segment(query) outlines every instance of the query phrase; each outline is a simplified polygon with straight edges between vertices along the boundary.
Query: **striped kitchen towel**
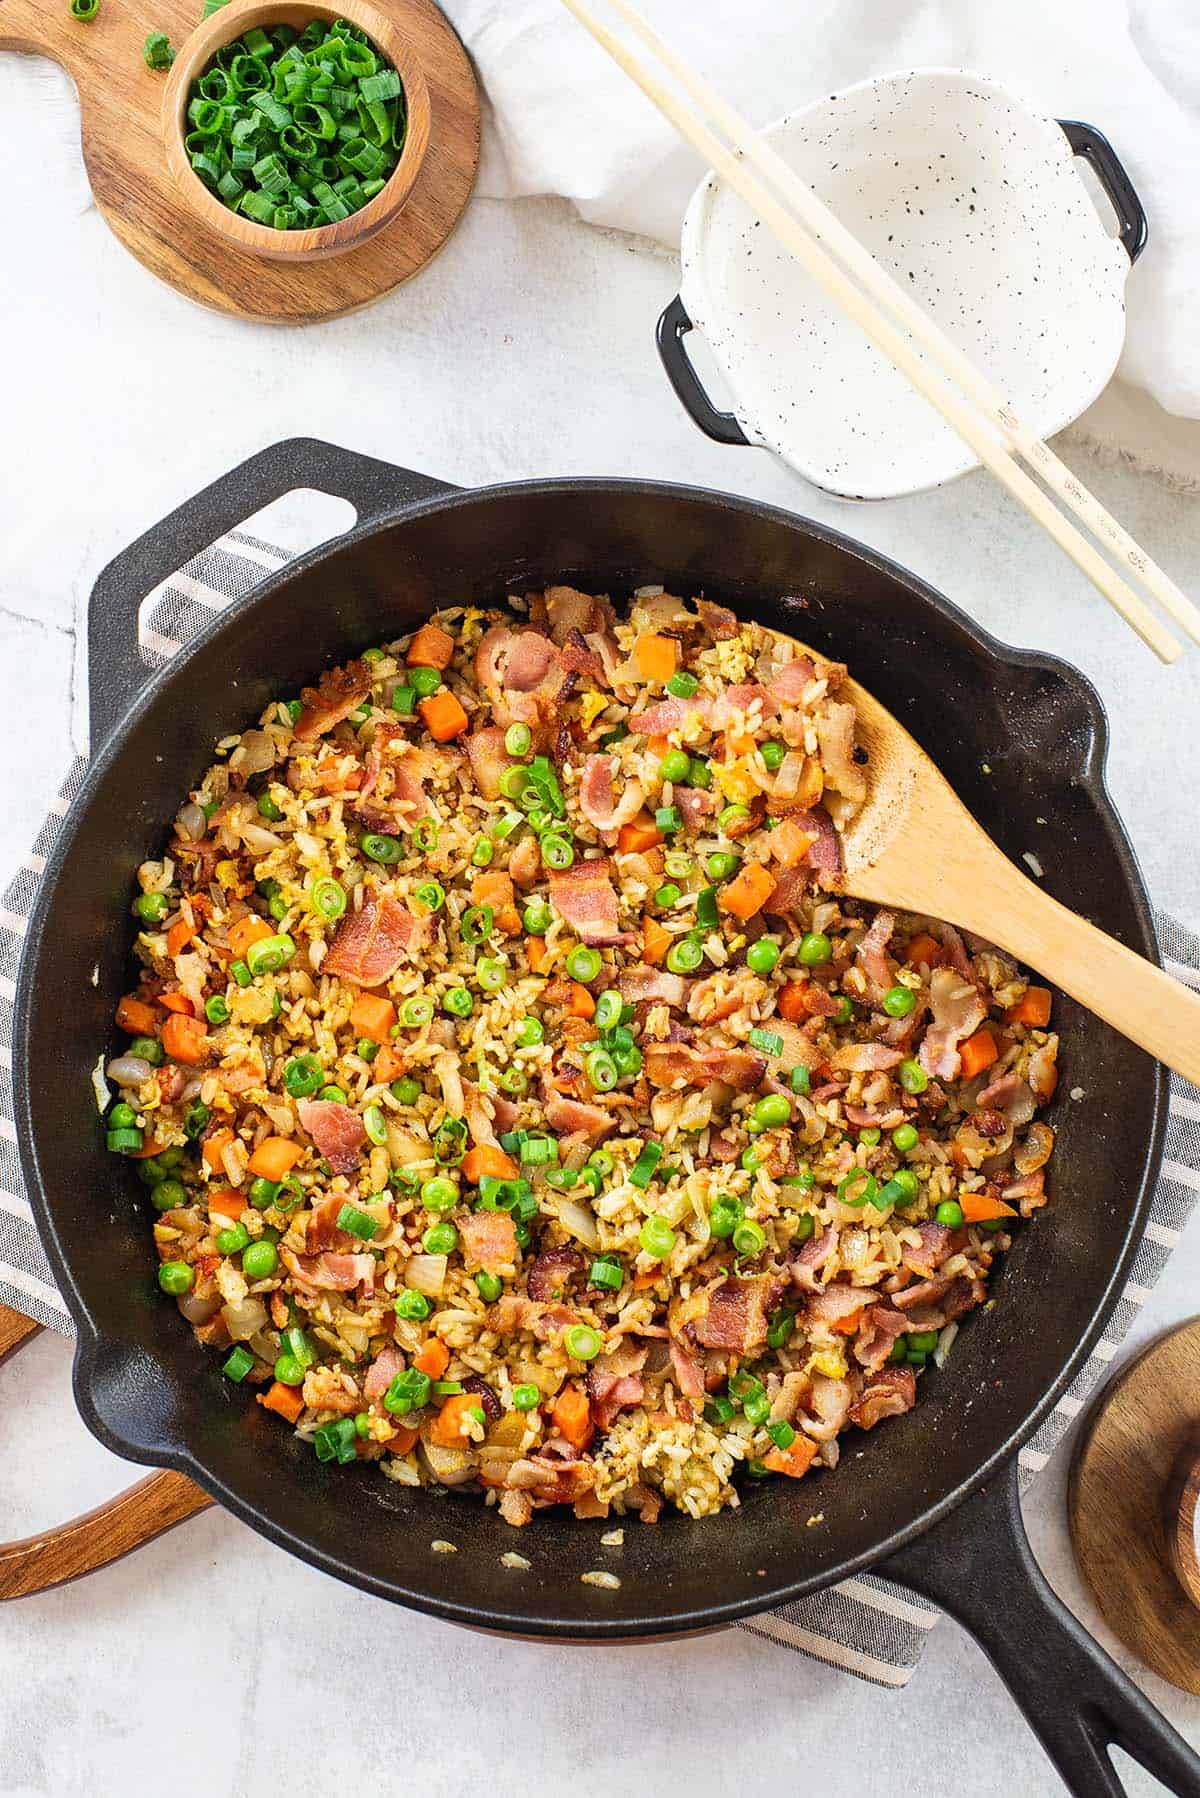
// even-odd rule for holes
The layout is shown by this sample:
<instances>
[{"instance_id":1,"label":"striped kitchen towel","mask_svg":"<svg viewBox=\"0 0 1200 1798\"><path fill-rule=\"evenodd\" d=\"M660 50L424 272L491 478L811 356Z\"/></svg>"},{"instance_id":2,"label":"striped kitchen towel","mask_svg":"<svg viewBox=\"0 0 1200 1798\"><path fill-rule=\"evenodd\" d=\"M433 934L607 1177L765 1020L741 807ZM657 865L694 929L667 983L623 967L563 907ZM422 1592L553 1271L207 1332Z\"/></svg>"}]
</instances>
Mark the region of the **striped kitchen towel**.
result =
<instances>
[{"instance_id":1,"label":"striped kitchen towel","mask_svg":"<svg viewBox=\"0 0 1200 1798\"><path fill-rule=\"evenodd\" d=\"M34 847L0 903L0 1301L63 1333L71 1332L71 1321L52 1279L23 1189L13 1122L11 1036L16 974L24 928L46 860L87 768L82 758L73 767ZM888 1687L904 1686L914 1669L925 1637L940 1614L889 1580L866 1574L745 1623L742 1628ZM1025 1482L1038 1472L1118 1350L1125 1333L1156 1282L1200 1192L1200 1096L1194 1088L1174 1079L1165 1159L1148 1226L1128 1284L1105 1333L1083 1370L1019 1457ZM143 602L139 619L139 649L148 668L162 665L220 610L288 560L287 554L242 532L231 533L190 563ZM1156 922L1168 970L1200 990L1200 939L1161 913Z\"/></svg>"}]
</instances>

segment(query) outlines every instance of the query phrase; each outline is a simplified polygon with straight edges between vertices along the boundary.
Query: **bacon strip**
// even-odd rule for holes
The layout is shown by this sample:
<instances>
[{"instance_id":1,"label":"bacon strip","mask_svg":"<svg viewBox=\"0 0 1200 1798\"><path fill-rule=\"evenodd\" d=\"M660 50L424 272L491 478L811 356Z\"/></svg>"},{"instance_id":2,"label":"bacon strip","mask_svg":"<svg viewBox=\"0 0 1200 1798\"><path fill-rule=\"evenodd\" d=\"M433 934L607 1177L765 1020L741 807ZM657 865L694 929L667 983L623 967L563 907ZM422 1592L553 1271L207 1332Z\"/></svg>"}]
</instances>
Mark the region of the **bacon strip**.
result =
<instances>
[{"instance_id":1,"label":"bacon strip","mask_svg":"<svg viewBox=\"0 0 1200 1798\"><path fill-rule=\"evenodd\" d=\"M301 741L307 741L326 733L358 707L371 689L373 681L370 665L356 659L343 667L330 670L323 674L316 688L302 688L301 699L304 708L295 727L294 736Z\"/></svg>"},{"instance_id":2,"label":"bacon strip","mask_svg":"<svg viewBox=\"0 0 1200 1798\"><path fill-rule=\"evenodd\" d=\"M751 1091L760 1085L767 1068L766 1058L751 1051L737 1048L700 1051L680 1043L646 1044L644 1066L645 1074L651 1085L663 1089L690 1086L703 1087L715 1081L729 1085L738 1091Z\"/></svg>"},{"instance_id":3,"label":"bacon strip","mask_svg":"<svg viewBox=\"0 0 1200 1798\"><path fill-rule=\"evenodd\" d=\"M320 1153L336 1173L348 1174L357 1171L361 1146L366 1140L366 1132L360 1117L347 1106L337 1101L304 1099L299 1102L298 1109L301 1125L310 1136Z\"/></svg>"},{"instance_id":4,"label":"bacon strip","mask_svg":"<svg viewBox=\"0 0 1200 1798\"><path fill-rule=\"evenodd\" d=\"M642 786L636 781L625 781L619 799L616 792L615 777L618 765L616 756L592 755L585 762L580 780L579 793L580 807L588 821L608 840L614 839L616 831L636 817L642 806L645 795Z\"/></svg>"},{"instance_id":5,"label":"bacon strip","mask_svg":"<svg viewBox=\"0 0 1200 1798\"><path fill-rule=\"evenodd\" d=\"M362 908L347 915L340 925L324 958L321 971L367 987L378 987L392 976L405 958L419 943L422 932L419 920L388 892L378 896L373 889L367 889Z\"/></svg>"},{"instance_id":6,"label":"bacon strip","mask_svg":"<svg viewBox=\"0 0 1200 1798\"><path fill-rule=\"evenodd\" d=\"M708 1310L694 1322L695 1337L704 1347L729 1350L744 1355L758 1353L766 1344L766 1296L770 1281L765 1275L753 1278L730 1277L709 1294Z\"/></svg>"},{"instance_id":7,"label":"bacon strip","mask_svg":"<svg viewBox=\"0 0 1200 1798\"><path fill-rule=\"evenodd\" d=\"M560 915L576 932L584 944L600 946L618 945L633 939L619 928L616 891L612 883L610 862L603 858L577 862L567 870L551 874L549 884L551 902Z\"/></svg>"}]
</instances>

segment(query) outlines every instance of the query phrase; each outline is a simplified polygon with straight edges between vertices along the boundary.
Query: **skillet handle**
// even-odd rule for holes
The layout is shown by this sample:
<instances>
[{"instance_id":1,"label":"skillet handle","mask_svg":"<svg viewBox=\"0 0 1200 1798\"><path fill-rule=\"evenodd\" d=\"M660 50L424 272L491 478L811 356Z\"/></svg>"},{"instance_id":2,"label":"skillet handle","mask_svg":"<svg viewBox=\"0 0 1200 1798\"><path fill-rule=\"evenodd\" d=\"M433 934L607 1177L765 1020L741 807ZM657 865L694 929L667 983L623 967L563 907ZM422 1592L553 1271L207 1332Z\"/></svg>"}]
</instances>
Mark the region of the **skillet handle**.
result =
<instances>
[{"instance_id":1,"label":"skillet handle","mask_svg":"<svg viewBox=\"0 0 1200 1798\"><path fill-rule=\"evenodd\" d=\"M408 505L454 490L451 484L317 439L298 438L280 442L256 454L188 500L129 546L99 575L89 603L88 648L91 747L94 755L123 717L150 673L137 652L137 618L143 598L240 522L296 488L311 487L351 502L358 514L357 529Z\"/></svg>"},{"instance_id":2,"label":"skillet handle","mask_svg":"<svg viewBox=\"0 0 1200 1798\"><path fill-rule=\"evenodd\" d=\"M95 1509L53 1529L10 1543L0 1542L0 1602L33 1595L72 1581L119 1559L215 1502L183 1474L163 1470L144 1478ZM40 1324L0 1304L0 1365L28 1344L41 1330Z\"/></svg>"},{"instance_id":3,"label":"skillet handle","mask_svg":"<svg viewBox=\"0 0 1200 1798\"><path fill-rule=\"evenodd\" d=\"M1180 1798L1200 1796L1200 1758L1092 1638L1052 1590L1035 1562L1021 1518L1015 1456L994 1482L876 1569L947 1609L976 1639L1013 1695L1074 1798L1123 1798L1126 1792L1106 1751L1116 1743Z\"/></svg>"}]
</instances>

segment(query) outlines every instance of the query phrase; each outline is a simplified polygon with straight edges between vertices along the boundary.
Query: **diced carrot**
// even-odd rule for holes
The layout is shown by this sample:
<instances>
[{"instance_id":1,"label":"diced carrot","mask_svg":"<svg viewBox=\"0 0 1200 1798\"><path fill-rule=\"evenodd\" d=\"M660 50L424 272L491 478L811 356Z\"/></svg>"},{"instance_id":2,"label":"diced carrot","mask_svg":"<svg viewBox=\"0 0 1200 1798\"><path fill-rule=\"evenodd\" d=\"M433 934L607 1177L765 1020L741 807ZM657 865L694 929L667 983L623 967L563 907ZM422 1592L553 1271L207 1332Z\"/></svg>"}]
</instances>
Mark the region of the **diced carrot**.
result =
<instances>
[{"instance_id":1,"label":"diced carrot","mask_svg":"<svg viewBox=\"0 0 1200 1798\"><path fill-rule=\"evenodd\" d=\"M770 836L769 845L772 857L787 869L802 865L809 848L817 840L816 833L808 831L790 817L780 822Z\"/></svg>"},{"instance_id":2,"label":"diced carrot","mask_svg":"<svg viewBox=\"0 0 1200 1798\"><path fill-rule=\"evenodd\" d=\"M620 853L639 853L654 847L662 841L662 836L650 815L643 813L618 829L618 849Z\"/></svg>"},{"instance_id":3,"label":"diced carrot","mask_svg":"<svg viewBox=\"0 0 1200 1798\"><path fill-rule=\"evenodd\" d=\"M187 1016L195 1016L195 1009L192 1003L181 991L165 992L159 996L159 1003L172 1012Z\"/></svg>"},{"instance_id":4,"label":"diced carrot","mask_svg":"<svg viewBox=\"0 0 1200 1798\"><path fill-rule=\"evenodd\" d=\"M555 1399L551 1414L553 1423L561 1435L575 1447L582 1448L590 1439L593 1432L591 1421L589 1400L583 1386L572 1384L564 1388Z\"/></svg>"},{"instance_id":5,"label":"diced carrot","mask_svg":"<svg viewBox=\"0 0 1200 1798\"><path fill-rule=\"evenodd\" d=\"M449 1352L443 1342L437 1337L429 1337L413 1359L412 1365L432 1379L441 1379L449 1363Z\"/></svg>"},{"instance_id":6,"label":"diced carrot","mask_svg":"<svg viewBox=\"0 0 1200 1798\"><path fill-rule=\"evenodd\" d=\"M162 1028L162 1044L165 1054L173 1061L187 1065L200 1065L205 1061L207 1044L207 1026L204 1021L179 1013L171 1013Z\"/></svg>"},{"instance_id":7,"label":"diced carrot","mask_svg":"<svg viewBox=\"0 0 1200 1798\"><path fill-rule=\"evenodd\" d=\"M501 1148L494 1144L479 1143L472 1147L464 1157L461 1166L462 1175L469 1184L477 1184L485 1175L503 1179L513 1179L518 1176L519 1167Z\"/></svg>"},{"instance_id":8,"label":"diced carrot","mask_svg":"<svg viewBox=\"0 0 1200 1798\"><path fill-rule=\"evenodd\" d=\"M665 735L655 735L647 738L647 748L649 753L661 761L670 750L670 742L669 737Z\"/></svg>"},{"instance_id":9,"label":"diced carrot","mask_svg":"<svg viewBox=\"0 0 1200 1798\"><path fill-rule=\"evenodd\" d=\"M1018 1216L1016 1209L1002 1200L990 1195L986 1192L960 1190L958 1198L966 1222L973 1223Z\"/></svg>"},{"instance_id":10,"label":"diced carrot","mask_svg":"<svg viewBox=\"0 0 1200 1798\"><path fill-rule=\"evenodd\" d=\"M160 1154L163 1146L151 1137L143 1140L143 1145L140 1150L132 1152L129 1158L137 1160L149 1159Z\"/></svg>"},{"instance_id":11,"label":"diced carrot","mask_svg":"<svg viewBox=\"0 0 1200 1798\"><path fill-rule=\"evenodd\" d=\"M213 1132L202 1142L202 1158L205 1165L209 1170L215 1172L222 1167L222 1151L235 1139L232 1129L224 1128Z\"/></svg>"},{"instance_id":12,"label":"diced carrot","mask_svg":"<svg viewBox=\"0 0 1200 1798\"><path fill-rule=\"evenodd\" d=\"M400 1455L408 1454L414 1448L419 1438L419 1429L414 1426L397 1426L395 1432L386 1445L389 1453Z\"/></svg>"},{"instance_id":13,"label":"diced carrot","mask_svg":"<svg viewBox=\"0 0 1200 1798\"><path fill-rule=\"evenodd\" d=\"M133 994L126 994L119 1002L115 1016L117 1026L132 1036L154 1036L158 1032L159 1016L153 1007Z\"/></svg>"},{"instance_id":14,"label":"diced carrot","mask_svg":"<svg viewBox=\"0 0 1200 1798\"><path fill-rule=\"evenodd\" d=\"M435 1443L450 1448L462 1448L467 1440L463 1435L462 1425L465 1414L474 1409L481 1409L480 1397L468 1391L448 1398L429 1425L429 1437Z\"/></svg>"},{"instance_id":15,"label":"diced carrot","mask_svg":"<svg viewBox=\"0 0 1200 1798\"><path fill-rule=\"evenodd\" d=\"M833 1322L830 1326L834 1332L849 1336L856 1332L862 1319L866 1307L865 1305L857 1310Z\"/></svg>"},{"instance_id":16,"label":"diced carrot","mask_svg":"<svg viewBox=\"0 0 1200 1798\"><path fill-rule=\"evenodd\" d=\"M456 696L444 687L431 696L419 700L418 709L427 729L436 742L447 742L459 736L467 729L469 721L467 714Z\"/></svg>"},{"instance_id":17,"label":"diced carrot","mask_svg":"<svg viewBox=\"0 0 1200 1798\"><path fill-rule=\"evenodd\" d=\"M1006 1021L1043 1029L1050 1021L1052 996L1048 988L1030 985L1019 1001L1006 1011Z\"/></svg>"},{"instance_id":18,"label":"diced carrot","mask_svg":"<svg viewBox=\"0 0 1200 1798\"><path fill-rule=\"evenodd\" d=\"M290 1423L296 1423L304 1407L304 1401L301 1389L275 1381L265 1394L259 1395L259 1403L269 1410L278 1414Z\"/></svg>"},{"instance_id":19,"label":"diced carrot","mask_svg":"<svg viewBox=\"0 0 1200 1798\"><path fill-rule=\"evenodd\" d=\"M805 1435L798 1432L788 1450L773 1448L764 1458L764 1465L771 1471L793 1478L801 1478L806 1474L817 1454L817 1444Z\"/></svg>"},{"instance_id":20,"label":"diced carrot","mask_svg":"<svg viewBox=\"0 0 1200 1798\"><path fill-rule=\"evenodd\" d=\"M244 958L246 952L255 941L261 940L273 934L271 927L267 922L256 914L248 914L229 927L227 934L229 946L235 958Z\"/></svg>"},{"instance_id":21,"label":"diced carrot","mask_svg":"<svg viewBox=\"0 0 1200 1798\"><path fill-rule=\"evenodd\" d=\"M393 1002L363 991L355 1000L349 1014L351 1024L359 1037L368 1039L381 1045L387 1041L391 1027L396 1021L396 1011ZM384 1078L377 1074L375 1078Z\"/></svg>"},{"instance_id":22,"label":"diced carrot","mask_svg":"<svg viewBox=\"0 0 1200 1798\"><path fill-rule=\"evenodd\" d=\"M521 917L515 905L515 890L513 881L509 874L501 869L485 870L474 877L472 888L472 903L479 906L488 905L492 907L497 925L505 934L514 935L521 930Z\"/></svg>"},{"instance_id":23,"label":"diced carrot","mask_svg":"<svg viewBox=\"0 0 1200 1798\"><path fill-rule=\"evenodd\" d=\"M595 1001L587 988L576 982L572 982L567 1008L570 1016L586 1020L592 1018L595 1012Z\"/></svg>"},{"instance_id":24,"label":"diced carrot","mask_svg":"<svg viewBox=\"0 0 1200 1798\"><path fill-rule=\"evenodd\" d=\"M635 646L635 658L639 672L645 679L667 682L678 670L680 646L676 639L656 634L646 634L639 637Z\"/></svg>"},{"instance_id":25,"label":"diced carrot","mask_svg":"<svg viewBox=\"0 0 1200 1798\"><path fill-rule=\"evenodd\" d=\"M406 660L409 667L431 667L443 672L453 658L455 646L454 640L444 629L433 623L426 623L417 630L407 651Z\"/></svg>"},{"instance_id":26,"label":"diced carrot","mask_svg":"<svg viewBox=\"0 0 1200 1798\"><path fill-rule=\"evenodd\" d=\"M906 953L906 960L910 966L917 967L926 964L932 966L940 965L943 958L942 946L929 933L921 933L910 940Z\"/></svg>"},{"instance_id":27,"label":"diced carrot","mask_svg":"<svg viewBox=\"0 0 1200 1798\"><path fill-rule=\"evenodd\" d=\"M718 894L718 908L732 914L744 922L757 913L775 888L775 879L760 862L748 862Z\"/></svg>"},{"instance_id":28,"label":"diced carrot","mask_svg":"<svg viewBox=\"0 0 1200 1798\"><path fill-rule=\"evenodd\" d=\"M656 1268L635 1275L632 1282L633 1290L641 1292L654 1286L663 1276L661 1270Z\"/></svg>"},{"instance_id":29,"label":"diced carrot","mask_svg":"<svg viewBox=\"0 0 1200 1798\"><path fill-rule=\"evenodd\" d=\"M196 937L196 926L181 917L167 932L167 946L168 954L175 956L181 953Z\"/></svg>"},{"instance_id":30,"label":"diced carrot","mask_svg":"<svg viewBox=\"0 0 1200 1798\"><path fill-rule=\"evenodd\" d=\"M998 1049L994 1038L986 1028L981 1028L959 1045L963 1078L973 1078L995 1062L998 1055Z\"/></svg>"},{"instance_id":31,"label":"diced carrot","mask_svg":"<svg viewBox=\"0 0 1200 1798\"><path fill-rule=\"evenodd\" d=\"M655 966L660 964L664 961L674 939L670 931L653 919L646 917L643 921L643 959L648 965Z\"/></svg>"},{"instance_id":32,"label":"diced carrot","mask_svg":"<svg viewBox=\"0 0 1200 1798\"><path fill-rule=\"evenodd\" d=\"M384 1043L381 1047L372 1069L374 1080L390 1083L404 1075L406 1065L404 1059L389 1043Z\"/></svg>"},{"instance_id":33,"label":"diced carrot","mask_svg":"<svg viewBox=\"0 0 1200 1798\"><path fill-rule=\"evenodd\" d=\"M780 989L777 1002L780 1015L787 1021L795 1023L804 1021L808 1016L807 992L810 982L803 980L790 980Z\"/></svg>"},{"instance_id":34,"label":"diced carrot","mask_svg":"<svg viewBox=\"0 0 1200 1798\"><path fill-rule=\"evenodd\" d=\"M248 1162L248 1170L252 1175L276 1182L281 1181L303 1155L303 1148L292 1139L270 1135L258 1145Z\"/></svg>"},{"instance_id":35,"label":"diced carrot","mask_svg":"<svg viewBox=\"0 0 1200 1798\"><path fill-rule=\"evenodd\" d=\"M544 938L536 936L529 936L525 943L526 954L531 971L539 974L549 954Z\"/></svg>"},{"instance_id":36,"label":"diced carrot","mask_svg":"<svg viewBox=\"0 0 1200 1798\"><path fill-rule=\"evenodd\" d=\"M247 1200L238 1192L232 1189L223 1189L209 1195L209 1209L210 1217L216 1215L234 1222L238 1220L247 1207Z\"/></svg>"}]
</instances>

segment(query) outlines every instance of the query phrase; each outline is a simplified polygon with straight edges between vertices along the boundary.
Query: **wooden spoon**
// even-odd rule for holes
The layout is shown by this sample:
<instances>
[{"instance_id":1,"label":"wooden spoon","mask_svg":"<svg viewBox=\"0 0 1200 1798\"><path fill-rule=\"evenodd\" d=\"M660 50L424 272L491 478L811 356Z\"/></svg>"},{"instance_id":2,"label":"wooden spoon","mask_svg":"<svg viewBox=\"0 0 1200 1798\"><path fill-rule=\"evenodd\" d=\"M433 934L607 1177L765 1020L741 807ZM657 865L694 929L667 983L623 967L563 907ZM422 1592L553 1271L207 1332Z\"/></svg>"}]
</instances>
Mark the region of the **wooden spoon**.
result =
<instances>
[{"instance_id":1,"label":"wooden spoon","mask_svg":"<svg viewBox=\"0 0 1200 1798\"><path fill-rule=\"evenodd\" d=\"M862 686L848 678L837 690L857 710L858 740L868 754L868 797L841 835L843 872L826 880L832 889L870 902L945 919L997 945L1035 969L1141 1047L1196 1084L1200 1084L1200 995L1070 911L1021 872L985 834L933 763L900 723ZM820 665L824 658L800 647Z\"/></svg>"}]
</instances>

